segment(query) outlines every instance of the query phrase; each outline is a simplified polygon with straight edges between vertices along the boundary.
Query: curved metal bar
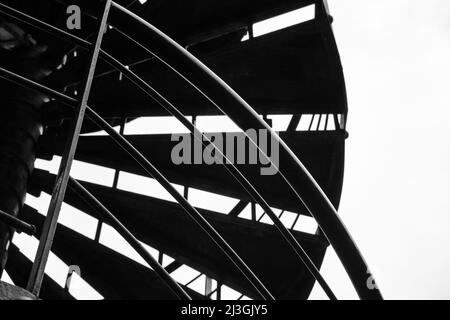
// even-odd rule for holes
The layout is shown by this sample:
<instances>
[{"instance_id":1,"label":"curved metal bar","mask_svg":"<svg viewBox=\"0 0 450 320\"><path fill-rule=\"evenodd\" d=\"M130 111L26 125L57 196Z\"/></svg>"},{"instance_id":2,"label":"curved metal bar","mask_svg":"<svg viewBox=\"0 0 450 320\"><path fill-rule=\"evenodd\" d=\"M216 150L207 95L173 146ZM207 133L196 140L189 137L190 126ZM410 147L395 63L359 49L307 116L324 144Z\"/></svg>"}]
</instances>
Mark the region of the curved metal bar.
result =
<instances>
[{"instance_id":1,"label":"curved metal bar","mask_svg":"<svg viewBox=\"0 0 450 320\"><path fill-rule=\"evenodd\" d=\"M182 300L193 300L170 275L153 257L139 241L116 217L81 184L70 176L69 183L69 187L86 203L91 206L105 218L119 233L139 254L154 270L158 275L175 294Z\"/></svg>"},{"instance_id":2,"label":"curved metal bar","mask_svg":"<svg viewBox=\"0 0 450 320\"><path fill-rule=\"evenodd\" d=\"M316 280L330 299L335 301L336 297L327 283L320 273L318 269L303 248L292 234L284 225L267 203L247 179L234 165L228 166L224 165L227 170L241 185L248 193L263 209L274 222L275 225L285 239L295 252L301 261ZM162 96L147 83L106 52L102 51L100 53L102 58L115 69L121 72L138 87L175 117L187 128L193 133L195 138L200 140L205 146L207 142L214 146L215 150L228 160L219 148L213 143L179 112L177 108ZM10 16L21 21L64 39L76 44L81 48L88 49L91 44L87 41L72 35L32 17L0 4L0 10L10 10L5 12Z\"/></svg>"},{"instance_id":3,"label":"curved metal bar","mask_svg":"<svg viewBox=\"0 0 450 320\"><path fill-rule=\"evenodd\" d=\"M128 140L121 135L93 110L89 107L86 107L86 114L98 127L108 133L113 140L137 162L145 171L159 182L179 204L197 224L238 269L241 273L250 283L262 298L268 300L274 300L273 296L261 282L259 279L226 241L221 236L215 229L171 184L148 159L143 156ZM0 67L0 77L18 84L22 86L43 92L54 98L60 99L68 105L72 107L78 103L77 100L12 72Z\"/></svg>"},{"instance_id":4,"label":"curved metal bar","mask_svg":"<svg viewBox=\"0 0 450 320\"><path fill-rule=\"evenodd\" d=\"M222 80L197 59L174 41L149 23L120 5L113 3L112 20L116 14L118 24L126 24L128 30L132 29L134 23L139 24L132 34L139 35L140 28L145 27L145 36L141 37L145 43L150 44L152 48L158 48L158 54L151 50L152 54L182 77L203 95L221 111L228 116L244 131L250 128L257 129L264 129L271 134L272 139L277 140L281 146L280 158L284 163L282 168L278 168L280 174L302 203L315 219L326 237L335 250L346 270L360 298L365 299L383 299L378 289L367 286L367 279L372 276L362 255L329 199L311 175L298 158L286 144L258 115L245 101ZM120 12L132 19L121 21ZM227 107L226 111L216 102L221 100L221 105ZM141 47L146 48L143 44L137 42Z\"/></svg>"}]
</instances>

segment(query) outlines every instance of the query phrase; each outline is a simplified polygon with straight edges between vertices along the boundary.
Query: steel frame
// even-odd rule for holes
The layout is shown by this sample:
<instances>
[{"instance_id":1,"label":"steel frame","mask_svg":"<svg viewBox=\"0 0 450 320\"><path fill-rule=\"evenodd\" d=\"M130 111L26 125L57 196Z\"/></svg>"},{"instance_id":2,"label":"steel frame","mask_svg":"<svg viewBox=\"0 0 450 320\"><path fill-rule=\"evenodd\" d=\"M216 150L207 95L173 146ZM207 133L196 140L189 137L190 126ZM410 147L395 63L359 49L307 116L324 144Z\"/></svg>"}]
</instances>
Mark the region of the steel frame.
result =
<instances>
[{"instance_id":1,"label":"steel frame","mask_svg":"<svg viewBox=\"0 0 450 320\"><path fill-rule=\"evenodd\" d=\"M145 45L134 40L141 47L171 68L176 73L183 78L244 130L251 125L255 128L266 129L281 145L287 169L280 170L283 178L302 203L307 207L340 257L360 297L364 299L382 299L379 290L369 290L366 285L366 281L370 275L362 256L338 216L333 206L323 192L298 159L265 122L260 120L252 108L219 78L186 51L165 35L148 23L114 2L107 0L104 13L90 62L90 66L84 85L83 98L79 101L4 69L0 67L0 76L26 87L45 92L71 106L77 105L77 118L71 137L71 142L63 159L49 210L46 221L47 227L40 243L39 258L35 261L28 287L35 293L39 291L46 261L57 224L57 218L64 195L65 189L69 180L87 202L93 202L100 210L102 205L80 185L69 177L70 166L73 159L85 109L86 115L104 130L150 174L159 181L188 213L218 245L245 276L262 298L272 299L273 297L259 280L234 251L208 222L187 201L184 197L175 190L164 176L123 137L113 130L111 126L87 106L88 97L98 55L126 76L179 120L192 132L199 137L203 136L192 123L185 119L178 109L158 93L148 84L99 47L107 22L110 7L113 14L122 14L138 25L143 26L150 36L148 42L152 42L158 53L157 55ZM331 299L336 298L305 251L279 219L265 201L238 169L232 166L230 172L233 176L266 211L283 236ZM75 43L85 49L91 48L91 43L6 6L0 3L0 11L11 17L64 39ZM181 291L185 292L164 272L159 274L179 297L186 298ZM304 199L300 195L301 190L306 190L312 195L311 199ZM114 216L104 207L101 211L111 220ZM225 101L224 105L228 105L227 112L215 101ZM148 256L146 260L149 264L156 264L162 268L156 261L147 261ZM120 222L116 221L115 226L120 229ZM285 172L294 172L292 177ZM134 238L128 238L132 243ZM126 228L121 231L126 233Z\"/></svg>"}]
</instances>

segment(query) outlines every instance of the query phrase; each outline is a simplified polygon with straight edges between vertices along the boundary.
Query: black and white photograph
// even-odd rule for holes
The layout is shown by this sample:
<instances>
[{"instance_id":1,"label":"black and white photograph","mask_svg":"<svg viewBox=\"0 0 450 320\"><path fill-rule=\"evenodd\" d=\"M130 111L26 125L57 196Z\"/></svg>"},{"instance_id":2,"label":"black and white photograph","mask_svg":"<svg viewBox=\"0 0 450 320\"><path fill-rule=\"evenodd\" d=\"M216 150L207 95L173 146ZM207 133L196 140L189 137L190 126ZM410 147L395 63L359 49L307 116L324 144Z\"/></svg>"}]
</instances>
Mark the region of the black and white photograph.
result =
<instances>
[{"instance_id":1,"label":"black and white photograph","mask_svg":"<svg viewBox=\"0 0 450 320\"><path fill-rule=\"evenodd\" d=\"M371 300L450 300L450 1L441 0L0 0L0 300L144 300L143 306L174 319L269 319L282 312L299 310L300 301Z\"/></svg>"}]
</instances>

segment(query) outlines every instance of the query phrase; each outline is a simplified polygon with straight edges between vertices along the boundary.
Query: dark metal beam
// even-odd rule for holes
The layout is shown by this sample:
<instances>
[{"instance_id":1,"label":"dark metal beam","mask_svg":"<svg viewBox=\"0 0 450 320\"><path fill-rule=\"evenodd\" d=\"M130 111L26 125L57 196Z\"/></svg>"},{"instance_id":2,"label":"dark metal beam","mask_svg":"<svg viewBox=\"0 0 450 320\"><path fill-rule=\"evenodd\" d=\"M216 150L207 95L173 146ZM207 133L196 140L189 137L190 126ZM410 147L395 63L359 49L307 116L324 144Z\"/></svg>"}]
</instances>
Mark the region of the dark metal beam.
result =
<instances>
[{"instance_id":1,"label":"dark metal beam","mask_svg":"<svg viewBox=\"0 0 450 320\"><path fill-rule=\"evenodd\" d=\"M288 126L287 131L296 131L297 128L300 122L302 116L301 114L299 115L293 115L291 120Z\"/></svg>"},{"instance_id":2,"label":"dark metal beam","mask_svg":"<svg viewBox=\"0 0 450 320\"><path fill-rule=\"evenodd\" d=\"M273 300L273 296L261 282L258 278L233 249L210 224L175 188L158 169L121 135L114 130L111 126L94 111L89 108L87 110L89 117L94 123L107 132L114 141L125 151L151 176L157 180L166 191L183 207L185 211L203 230L217 245L230 260L242 273L260 294L261 298Z\"/></svg>"},{"instance_id":3,"label":"dark metal beam","mask_svg":"<svg viewBox=\"0 0 450 320\"><path fill-rule=\"evenodd\" d=\"M318 30L315 20L258 38L247 43L237 44L210 51L204 49L195 54L201 61L238 92L259 114L338 113L345 112L345 94L339 89L339 77L329 76L330 69L339 68L334 64L328 62L326 49L322 41L323 36ZM145 55L141 64L136 64L137 58L133 59L133 55L146 52L130 41L125 40L128 59L117 56L123 51L104 49L153 86L158 92L167 97L186 115L208 115L221 114L218 110L176 75L154 58L149 60L149 54ZM124 77L120 78L118 71L105 65L103 69L98 75L103 80L96 83L96 89L91 100L91 105L95 105L96 111L105 118L114 118L122 115L135 116L150 116L165 115L165 111L149 99ZM85 57L83 57L67 64L56 79L62 83L76 85L80 78L80 67ZM115 28L115 33L115 38L122 37ZM316 74L327 75L319 77Z\"/></svg>"},{"instance_id":4,"label":"dark metal beam","mask_svg":"<svg viewBox=\"0 0 450 320\"><path fill-rule=\"evenodd\" d=\"M29 235L34 235L36 231L36 227L33 225L27 223L9 214L0 210L0 221L7 224L15 229L20 232L23 232Z\"/></svg>"},{"instance_id":5,"label":"dark metal beam","mask_svg":"<svg viewBox=\"0 0 450 320\"><path fill-rule=\"evenodd\" d=\"M168 273L153 257L125 226L98 200L78 182L70 177L69 185L72 190L76 192L81 199L91 206L109 223L116 229L119 233L141 256L154 270L180 299L191 300L191 298Z\"/></svg>"},{"instance_id":6,"label":"dark metal beam","mask_svg":"<svg viewBox=\"0 0 450 320\"><path fill-rule=\"evenodd\" d=\"M332 245L347 271L354 286L360 297L364 299L383 299L378 289L371 289L366 286L367 280L371 275L368 271L368 267L362 255L342 221L333 205L302 163L287 145L278 136L238 94L192 55L174 41L146 21L119 5L113 4L112 17L117 26L117 20L121 24L118 28L126 26L126 31L132 33L135 39L139 39L142 48L152 48L151 53L192 85L195 89L235 122L244 132L250 128L266 130L280 145L280 163L284 163L279 169L279 173L297 197L299 201L305 205L316 220L327 239ZM271 211L265 211L276 225L280 224L280 230L290 242L297 254L302 255L301 248L295 241L290 233ZM312 267L311 271L315 276L324 289L328 286ZM331 291L326 290L330 297L334 296ZM249 137L257 147L258 142ZM124 18L123 13L127 14L129 19ZM117 19L121 12L121 20Z\"/></svg>"}]
</instances>

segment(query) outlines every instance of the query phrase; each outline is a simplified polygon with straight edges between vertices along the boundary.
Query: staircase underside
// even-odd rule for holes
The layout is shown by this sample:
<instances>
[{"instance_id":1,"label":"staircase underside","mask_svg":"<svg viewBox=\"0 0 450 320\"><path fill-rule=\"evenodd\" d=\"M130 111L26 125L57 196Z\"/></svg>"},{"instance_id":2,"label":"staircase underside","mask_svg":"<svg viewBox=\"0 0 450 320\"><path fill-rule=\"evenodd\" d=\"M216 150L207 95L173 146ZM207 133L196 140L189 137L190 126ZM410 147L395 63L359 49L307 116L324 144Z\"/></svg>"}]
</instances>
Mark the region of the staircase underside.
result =
<instances>
[{"instance_id":1,"label":"staircase underside","mask_svg":"<svg viewBox=\"0 0 450 320\"><path fill-rule=\"evenodd\" d=\"M330 25L332 19L318 6L315 19L242 42L250 24L318 2L305 0L215 1L213 6L208 0L162 0L148 1L143 5L136 1L117 1L151 23L185 47L228 84L264 118L270 115L293 115L289 128L279 135L302 162L325 192L335 207L339 205L343 179L347 105L344 80L339 56ZM237 199L239 203L233 212L225 214L212 210L198 209L251 268L277 299L307 299L316 282L273 225L238 217L243 208L254 201L221 165L174 165L171 159L171 151L176 143L169 134L126 135L129 141L161 171L172 183ZM257 293L197 225L191 221L179 205L173 202L97 184L83 182L84 186L104 204L141 242L175 259L171 273L184 264L254 300L258 298ZM60 223L51 251L66 264L80 266L84 280L106 299L175 299L174 295L150 268ZM124 37L115 27L105 33L102 49L115 57L167 98L187 117L222 115L211 103L171 70L131 40ZM103 62L99 62L88 104L112 125L130 122L141 117L170 116L165 110L121 74ZM88 61L86 52L48 34L19 23L40 43L48 45L48 59L53 71L44 84L79 99L80 81ZM64 30L67 4L78 4L84 12L82 30L70 32L81 38L92 40L102 2L82 0L41 0L32 5L27 1L0 1ZM80 136L75 159L87 163L143 176L145 172L107 136ZM272 207L300 215L310 216L308 210L279 176L261 176L259 165L236 165ZM47 121L45 131L35 151L38 158L47 160L63 155L73 110L62 104L53 102L45 106L42 117ZM13 243L10 248L6 271L16 285L25 287L32 263ZM320 268L328 243L319 231L313 234L292 230L294 237L305 249L315 264ZM56 176L40 169L34 169L26 192L35 196L52 193ZM70 293L46 274L40 299L75 299ZM19 215L21 219L37 226L36 239L40 236L45 216L26 203ZM98 213L80 199L72 190L67 190L64 202L100 221ZM312 115L319 123L310 124L308 130L297 131L299 120L306 115ZM208 299L204 292L198 292L182 283L186 291L195 299ZM83 133L91 133L99 130L87 119L83 126ZM319 129L320 120L334 123L334 130ZM124 23L116 19L118 27Z\"/></svg>"}]
</instances>

